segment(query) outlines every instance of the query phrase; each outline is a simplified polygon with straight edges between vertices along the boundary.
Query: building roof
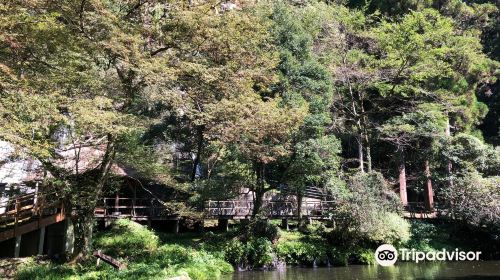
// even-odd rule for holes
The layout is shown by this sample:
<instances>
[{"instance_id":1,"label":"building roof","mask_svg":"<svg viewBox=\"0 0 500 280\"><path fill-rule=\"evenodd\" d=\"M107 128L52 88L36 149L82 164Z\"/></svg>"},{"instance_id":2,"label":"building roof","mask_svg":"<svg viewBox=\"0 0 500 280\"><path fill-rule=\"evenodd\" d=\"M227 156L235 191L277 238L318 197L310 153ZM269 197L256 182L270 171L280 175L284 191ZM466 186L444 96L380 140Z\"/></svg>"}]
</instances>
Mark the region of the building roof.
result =
<instances>
[{"instance_id":1,"label":"building roof","mask_svg":"<svg viewBox=\"0 0 500 280\"><path fill-rule=\"evenodd\" d=\"M12 144L4 141L0 141L0 183L13 184L20 184L29 181L41 180L44 175L44 170L41 162L16 150ZM57 150L58 159L54 163L58 166L65 169L74 174L81 173L94 169L98 167L104 154L104 146L78 147L71 146L66 148ZM112 167L112 173L116 175L134 177L137 172L131 168L126 167L115 163Z\"/></svg>"}]
</instances>

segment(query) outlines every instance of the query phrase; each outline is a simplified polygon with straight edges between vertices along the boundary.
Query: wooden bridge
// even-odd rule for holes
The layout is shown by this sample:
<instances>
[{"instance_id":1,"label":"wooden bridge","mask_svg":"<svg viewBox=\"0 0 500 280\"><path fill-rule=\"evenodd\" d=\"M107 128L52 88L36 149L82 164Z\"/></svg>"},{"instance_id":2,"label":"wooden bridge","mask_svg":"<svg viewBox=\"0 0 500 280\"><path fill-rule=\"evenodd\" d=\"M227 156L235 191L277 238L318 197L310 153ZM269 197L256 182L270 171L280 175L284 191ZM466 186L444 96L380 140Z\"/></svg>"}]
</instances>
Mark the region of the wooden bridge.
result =
<instances>
[{"instance_id":1,"label":"wooden bridge","mask_svg":"<svg viewBox=\"0 0 500 280\"><path fill-rule=\"evenodd\" d=\"M438 217L438 215L437 211L427 209L424 202L408 202L408 203L404 208L403 215L405 218L414 219L433 219Z\"/></svg>"},{"instance_id":2,"label":"wooden bridge","mask_svg":"<svg viewBox=\"0 0 500 280\"><path fill-rule=\"evenodd\" d=\"M64 220L66 217L63 204L55 193L35 193L13 197L5 202L0 204L0 208L4 208L5 212L0 214L0 242ZM179 215L170 212L161 201L155 198L103 198L95 210L95 216L97 220L110 221L119 218L126 218L136 221L171 220L180 220ZM252 200L236 200L214 201L210 200L204 204L204 219L247 219L251 217L254 204ZM319 219L332 219L339 204L334 201L318 201L306 201L302 203L301 213L304 218ZM263 202L262 213L269 218L283 219L297 217L297 202L288 200L274 201ZM403 213L406 218L417 219L436 218L436 212L426 210L422 203L409 203Z\"/></svg>"},{"instance_id":3,"label":"wooden bridge","mask_svg":"<svg viewBox=\"0 0 500 280\"><path fill-rule=\"evenodd\" d=\"M160 200L155 198L128 198L117 197L113 198L103 198L100 202L95 210L95 216L97 220L106 220L120 218L127 218L136 221L167 220L175 220L180 219L178 215L170 212Z\"/></svg>"},{"instance_id":4,"label":"wooden bridge","mask_svg":"<svg viewBox=\"0 0 500 280\"><path fill-rule=\"evenodd\" d=\"M253 207L253 201L245 200L237 200L215 201L210 200L205 203L204 210L204 217L208 219L247 219L252 215ZM335 211L339 205L337 201L306 201L302 202L301 213L303 218L318 219L334 219ZM262 213L269 218L283 219L288 218L295 218L298 216L297 209L297 203L294 201L274 201L264 201L263 206ZM404 217L412 219L421 219L436 218L436 212L426 210L423 202L410 202L405 208L403 212Z\"/></svg>"},{"instance_id":5,"label":"wooden bridge","mask_svg":"<svg viewBox=\"0 0 500 280\"><path fill-rule=\"evenodd\" d=\"M204 209L204 217L208 219L212 218L243 219L247 219L252 215L253 207L253 201L245 200L229 200L225 201L206 201ZM292 218L297 216L297 206L295 201L264 201L262 211L264 215L270 218ZM329 214L331 214L336 206L335 201L307 201L302 203L301 213L303 217L316 219L327 218Z\"/></svg>"},{"instance_id":6,"label":"wooden bridge","mask_svg":"<svg viewBox=\"0 0 500 280\"><path fill-rule=\"evenodd\" d=\"M0 242L15 238L34 231L40 231L40 238L43 238L46 227L66 220L66 214L61 198L55 193L34 193L9 198L6 202L0 203L0 209L6 209L0 216ZM174 231L178 233L180 216L168 210L162 202L155 198L125 198L116 197L112 198L103 198L96 209L95 214L96 219L108 223L117 218L126 218L136 221L145 221L149 223L154 220L161 221L171 220L175 221ZM224 220L235 219L247 219L251 217L254 204L252 200L227 200L223 201L207 201L204 206L204 218ZM303 201L301 209L302 217L309 219L334 219L339 206L337 202L333 201L313 200L315 201ZM297 202L285 200L275 201L264 201L262 213L270 219L293 219L297 217ZM417 219L435 218L437 213L425 210L422 203L410 203L403 213L406 218Z\"/></svg>"}]
</instances>

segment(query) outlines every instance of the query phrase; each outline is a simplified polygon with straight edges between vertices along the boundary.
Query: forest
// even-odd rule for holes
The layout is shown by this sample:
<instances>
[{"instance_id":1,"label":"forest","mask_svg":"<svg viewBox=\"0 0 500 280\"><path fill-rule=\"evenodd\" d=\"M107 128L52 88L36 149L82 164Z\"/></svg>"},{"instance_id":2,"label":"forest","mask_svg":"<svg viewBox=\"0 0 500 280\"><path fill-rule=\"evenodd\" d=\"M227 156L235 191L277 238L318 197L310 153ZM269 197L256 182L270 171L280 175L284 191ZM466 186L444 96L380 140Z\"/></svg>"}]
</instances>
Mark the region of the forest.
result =
<instances>
[{"instance_id":1,"label":"forest","mask_svg":"<svg viewBox=\"0 0 500 280\"><path fill-rule=\"evenodd\" d=\"M45 275L85 275L86 279L147 279L178 275L178 265L193 264L182 271L193 279L214 279L236 267L272 267L277 258L289 264L317 264L326 256L338 264L373 263L372 250L381 244L408 244L430 250L445 247L430 243L431 235L457 246L480 248L488 259L500 259L500 95L499 91L500 39L500 2L492 0L366 0L250 0L226 1L204 0L9 0L0 2L0 139L16 147L15 157L29 157L40 163L44 173L43 188L57 191L74 226L75 249L65 260L68 264L33 264L20 273L20 279L55 279ZM99 201L120 184L112 166L118 165L134 170L134 179L161 185L170 196L164 205L170 212L197 224L202 218L206 201L236 199L243 188L253 194L253 209L249 220L236 225L229 233L204 232L200 248L187 232L181 245L168 244L175 236L156 236L132 222L119 220L110 231L96 232L94 213ZM285 232L264 216L266 197L283 191L283 185L298 204L296 231ZM299 209L312 186L336 205L331 222L310 224ZM61 151L67 148L91 147L100 151L95 169L61 165ZM107 253L130 262L128 272L92 268L89 264L94 247L108 248ZM408 221L402 214L414 202L421 202L427 210L436 212L441 222ZM156 259L155 268L147 268L148 258ZM132 231L129 239L120 235L125 228ZM214 244L209 239L215 235L224 242ZM186 252L196 247L197 256Z\"/></svg>"}]
</instances>

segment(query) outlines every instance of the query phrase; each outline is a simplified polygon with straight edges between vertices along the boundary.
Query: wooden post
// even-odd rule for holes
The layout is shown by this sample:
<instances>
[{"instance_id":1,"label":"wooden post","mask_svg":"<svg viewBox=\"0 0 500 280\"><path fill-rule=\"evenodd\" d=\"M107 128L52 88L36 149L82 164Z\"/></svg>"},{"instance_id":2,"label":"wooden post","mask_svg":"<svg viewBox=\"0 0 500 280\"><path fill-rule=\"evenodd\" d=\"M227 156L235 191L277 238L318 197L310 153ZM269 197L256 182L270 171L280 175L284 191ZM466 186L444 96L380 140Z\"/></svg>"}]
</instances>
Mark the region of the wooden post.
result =
<instances>
[{"instance_id":1,"label":"wooden post","mask_svg":"<svg viewBox=\"0 0 500 280\"><path fill-rule=\"evenodd\" d=\"M205 220L203 218L200 223L200 225L198 229L200 233L203 233L204 231Z\"/></svg>"},{"instance_id":2,"label":"wooden post","mask_svg":"<svg viewBox=\"0 0 500 280\"><path fill-rule=\"evenodd\" d=\"M179 219L176 219L175 222L174 229L174 233L177 234L179 233L180 223Z\"/></svg>"},{"instance_id":3,"label":"wooden post","mask_svg":"<svg viewBox=\"0 0 500 280\"><path fill-rule=\"evenodd\" d=\"M227 232L229 227L229 220L227 219L218 219L218 228L224 232Z\"/></svg>"},{"instance_id":4,"label":"wooden post","mask_svg":"<svg viewBox=\"0 0 500 280\"><path fill-rule=\"evenodd\" d=\"M45 236L46 227L42 227L41 226L39 235L38 250L38 255L42 255L43 253L44 246Z\"/></svg>"},{"instance_id":5,"label":"wooden post","mask_svg":"<svg viewBox=\"0 0 500 280\"><path fill-rule=\"evenodd\" d=\"M108 215L108 209L107 202L106 198L103 198L103 202L104 214L105 220Z\"/></svg>"},{"instance_id":6,"label":"wooden post","mask_svg":"<svg viewBox=\"0 0 500 280\"><path fill-rule=\"evenodd\" d=\"M65 254L70 255L73 253L74 249L74 227L72 222L69 218L64 221L65 223L65 228L64 226L65 232L64 236L65 240L64 245L64 250Z\"/></svg>"},{"instance_id":7,"label":"wooden post","mask_svg":"<svg viewBox=\"0 0 500 280\"><path fill-rule=\"evenodd\" d=\"M37 201L35 205L34 205L36 210L39 217L39 221L42 218L43 214L43 205L45 200L45 196L46 195L42 194L37 198Z\"/></svg>"},{"instance_id":8,"label":"wooden post","mask_svg":"<svg viewBox=\"0 0 500 280\"><path fill-rule=\"evenodd\" d=\"M16 235L17 231L19 217L18 216L18 213L19 215L18 211L20 208L20 203L18 198L16 198L15 201L15 209L14 226L14 235Z\"/></svg>"},{"instance_id":9,"label":"wooden post","mask_svg":"<svg viewBox=\"0 0 500 280\"><path fill-rule=\"evenodd\" d=\"M135 217L136 216L135 209L136 201L137 197L136 192L136 188L137 187L133 186L133 193L132 208L132 217Z\"/></svg>"},{"instance_id":10,"label":"wooden post","mask_svg":"<svg viewBox=\"0 0 500 280\"><path fill-rule=\"evenodd\" d=\"M38 198L39 184L40 183L36 182L35 189L35 191L33 203L34 209L36 209L36 205L38 204Z\"/></svg>"},{"instance_id":11,"label":"wooden post","mask_svg":"<svg viewBox=\"0 0 500 280\"><path fill-rule=\"evenodd\" d=\"M20 254L21 242L21 238L22 236L20 235L18 236L16 236L15 243L14 254L14 258L19 258Z\"/></svg>"},{"instance_id":12,"label":"wooden post","mask_svg":"<svg viewBox=\"0 0 500 280\"><path fill-rule=\"evenodd\" d=\"M282 219L282 228L286 230L287 231L289 230L289 226L288 219L284 218L286 219Z\"/></svg>"},{"instance_id":13,"label":"wooden post","mask_svg":"<svg viewBox=\"0 0 500 280\"><path fill-rule=\"evenodd\" d=\"M120 210L119 209L119 191L117 191L115 197L115 211L113 211L117 214Z\"/></svg>"},{"instance_id":14,"label":"wooden post","mask_svg":"<svg viewBox=\"0 0 500 280\"><path fill-rule=\"evenodd\" d=\"M150 199L150 203L149 201L150 207L150 217L154 217L155 213L154 203L153 199Z\"/></svg>"},{"instance_id":15,"label":"wooden post","mask_svg":"<svg viewBox=\"0 0 500 280\"><path fill-rule=\"evenodd\" d=\"M212 214L211 207L211 201L209 198L208 202L206 212L207 210L206 214L209 216L213 215Z\"/></svg>"},{"instance_id":16,"label":"wooden post","mask_svg":"<svg viewBox=\"0 0 500 280\"><path fill-rule=\"evenodd\" d=\"M220 201L217 201L218 209L218 215L222 215L221 205Z\"/></svg>"}]
</instances>

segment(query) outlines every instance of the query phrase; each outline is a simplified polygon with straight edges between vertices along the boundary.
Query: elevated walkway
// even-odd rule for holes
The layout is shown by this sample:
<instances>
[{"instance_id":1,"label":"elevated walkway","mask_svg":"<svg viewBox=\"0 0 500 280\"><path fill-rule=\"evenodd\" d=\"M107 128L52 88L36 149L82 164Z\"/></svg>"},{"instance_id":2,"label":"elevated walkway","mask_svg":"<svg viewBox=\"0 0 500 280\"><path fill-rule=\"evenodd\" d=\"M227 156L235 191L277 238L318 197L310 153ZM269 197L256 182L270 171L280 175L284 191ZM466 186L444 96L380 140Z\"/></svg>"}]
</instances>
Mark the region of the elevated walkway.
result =
<instances>
[{"instance_id":1,"label":"elevated walkway","mask_svg":"<svg viewBox=\"0 0 500 280\"><path fill-rule=\"evenodd\" d=\"M251 217L253 209L253 201L245 200L232 200L216 201L208 200L204 206L204 215L205 219L247 219ZM316 219L335 219L336 210L339 205L337 201L308 201L302 202L301 213L303 218ZM263 202L262 213L270 219L292 219L297 217L297 201L275 201L269 200ZM410 219L430 219L437 218L437 211L427 211L422 203L411 203L403 210L403 217Z\"/></svg>"},{"instance_id":2,"label":"elevated walkway","mask_svg":"<svg viewBox=\"0 0 500 280\"><path fill-rule=\"evenodd\" d=\"M22 195L9 198L8 200L0 204L0 209L5 209L3 213L0 213L0 242L7 240L50 225L56 223L63 221L66 217L62 201L57 196L55 193L31 193L33 194Z\"/></svg>"}]
</instances>

